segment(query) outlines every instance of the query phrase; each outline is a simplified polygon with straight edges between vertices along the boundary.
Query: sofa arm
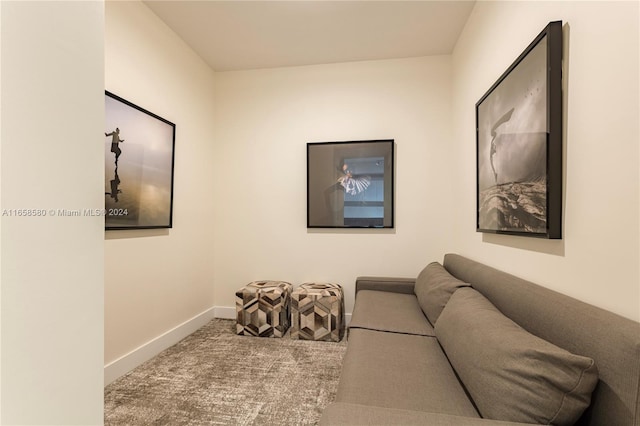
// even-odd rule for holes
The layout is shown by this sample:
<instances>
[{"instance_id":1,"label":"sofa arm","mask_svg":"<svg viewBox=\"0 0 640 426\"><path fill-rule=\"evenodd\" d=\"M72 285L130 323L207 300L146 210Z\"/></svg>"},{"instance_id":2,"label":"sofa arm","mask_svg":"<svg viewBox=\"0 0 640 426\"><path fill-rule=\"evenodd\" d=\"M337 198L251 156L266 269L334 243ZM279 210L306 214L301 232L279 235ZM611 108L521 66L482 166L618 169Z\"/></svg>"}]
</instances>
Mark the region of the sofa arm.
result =
<instances>
[{"instance_id":1,"label":"sofa arm","mask_svg":"<svg viewBox=\"0 0 640 426\"><path fill-rule=\"evenodd\" d=\"M410 294L414 293L415 278L405 278L383 277L358 277L356 280L356 295L359 290L372 290L392 292Z\"/></svg>"},{"instance_id":2,"label":"sofa arm","mask_svg":"<svg viewBox=\"0 0 640 426\"><path fill-rule=\"evenodd\" d=\"M479 418L465 417L447 414L433 413L409 410L389 408L348 403L337 402L331 404L324 410L319 422L319 426L341 425L380 425L451 426L521 426L530 424L501 421Z\"/></svg>"}]
</instances>

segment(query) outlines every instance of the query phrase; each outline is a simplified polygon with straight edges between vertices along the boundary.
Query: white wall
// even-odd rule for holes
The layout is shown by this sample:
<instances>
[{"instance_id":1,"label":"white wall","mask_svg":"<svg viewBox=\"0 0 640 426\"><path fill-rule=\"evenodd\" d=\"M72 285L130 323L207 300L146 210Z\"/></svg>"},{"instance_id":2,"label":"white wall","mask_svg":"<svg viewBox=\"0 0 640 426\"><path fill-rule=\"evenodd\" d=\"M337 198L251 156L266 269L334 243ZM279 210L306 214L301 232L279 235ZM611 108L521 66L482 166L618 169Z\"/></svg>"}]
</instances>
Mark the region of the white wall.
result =
<instances>
[{"instance_id":1,"label":"white wall","mask_svg":"<svg viewBox=\"0 0 640 426\"><path fill-rule=\"evenodd\" d=\"M285 280L297 285L307 281L327 280L342 284L346 292L346 312L352 311L355 278L360 275L390 275L415 277L428 261L441 260L444 250L455 248L450 243L452 228L451 210L454 197L450 188L451 153L450 56L216 73L215 188L214 286L216 305L233 308L235 290L253 280L263 279ZM396 228L391 230L307 230L306 225L306 143L393 138L396 143Z\"/></svg>"},{"instance_id":2,"label":"white wall","mask_svg":"<svg viewBox=\"0 0 640 426\"><path fill-rule=\"evenodd\" d=\"M103 85L104 53L103 43L104 15L102 2L4 2L0 4L2 41L1 104L2 119L1 208L2 212L1 329L1 424L91 425L103 422L103 306L104 296L103 219L99 217L64 217L57 214L56 209L98 209L103 207L101 191L104 184L103 151L99 139L104 119ZM45 217L16 217L11 209L44 209Z\"/></svg>"},{"instance_id":3,"label":"white wall","mask_svg":"<svg viewBox=\"0 0 640 426\"><path fill-rule=\"evenodd\" d=\"M639 124L639 17L638 2L477 2L453 54L454 89L453 94L453 151L456 159L454 189L458 209L455 218L455 247L460 253L635 320L640 320L640 297ZM554 20L564 20L565 133L564 240L552 241L475 233L475 126L474 105L548 22Z\"/></svg>"},{"instance_id":4,"label":"white wall","mask_svg":"<svg viewBox=\"0 0 640 426\"><path fill-rule=\"evenodd\" d=\"M213 207L219 202L214 193L213 172L219 159L215 157L213 134L213 72L163 23L141 1L106 2L105 67L106 89L176 124L173 228L168 230L109 231L105 233L105 362L109 364L213 307L214 272L212 265L213 243Z\"/></svg>"}]
</instances>

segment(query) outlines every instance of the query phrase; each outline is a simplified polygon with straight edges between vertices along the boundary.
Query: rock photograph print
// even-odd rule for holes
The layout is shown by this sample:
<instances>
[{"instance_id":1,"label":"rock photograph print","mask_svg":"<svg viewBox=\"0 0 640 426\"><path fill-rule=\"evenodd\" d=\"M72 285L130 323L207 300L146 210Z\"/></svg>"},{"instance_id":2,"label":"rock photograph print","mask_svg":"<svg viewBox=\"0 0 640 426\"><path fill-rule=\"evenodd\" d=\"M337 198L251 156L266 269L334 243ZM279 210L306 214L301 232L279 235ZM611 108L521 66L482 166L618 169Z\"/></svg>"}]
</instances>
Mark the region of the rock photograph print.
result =
<instances>
[{"instance_id":1,"label":"rock photograph print","mask_svg":"<svg viewBox=\"0 0 640 426\"><path fill-rule=\"evenodd\" d=\"M522 232L543 234L547 232L547 54L547 37L545 36L477 106L478 133L477 137L478 209L478 230Z\"/></svg>"},{"instance_id":2,"label":"rock photograph print","mask_svg":"<svg viewBox=\"0 0 640 426\"><path fill-rule=\"evenodd\" d=\"M105 128L104 137L105 163L105 226L106 230L115 229L168 228L172 226L173 167L175 128L174 124L111 93L105 92Z\"/></svg>"},{"instance_id":3,"label":"rock photograph print","mask_svg":"<svg viewBox=\"0 0 640 426\"><path fill-rule=\"evenodd\" d=\"M312 228L386 228L393 227L393 140L380 140L376 141L330 142L307 143L307 227Z\"/></svg>"}]
</instances>

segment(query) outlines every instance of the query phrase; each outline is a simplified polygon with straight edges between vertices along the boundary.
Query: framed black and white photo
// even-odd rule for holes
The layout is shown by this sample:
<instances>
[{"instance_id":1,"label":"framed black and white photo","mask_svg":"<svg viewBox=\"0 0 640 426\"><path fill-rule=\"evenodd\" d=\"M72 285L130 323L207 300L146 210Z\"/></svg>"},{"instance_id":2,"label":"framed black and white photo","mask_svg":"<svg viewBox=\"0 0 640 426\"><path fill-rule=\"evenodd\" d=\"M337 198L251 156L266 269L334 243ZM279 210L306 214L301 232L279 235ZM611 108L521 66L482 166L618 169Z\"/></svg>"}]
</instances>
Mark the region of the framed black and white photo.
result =
<instances>
[{"instance_id":1,"label":"framed black and white photo","mask_svg":"<svg viewBox=\"0 0 640 426\"><path fill-rule=\"evenodd\" d=\"M394 140L369 140L367 141L333 142L307 143L307 228L394 228Z\"/></svg>"},{"instance_id":2,"label":"framed black and white photo","mask_svg":"<svg viewBox=\"0 0 640 426\"><path fill-rule=\"evenodd\" d=\"M477 232L484 232L558 239L562 238L562 154L563 150L562 123L562 21L556 21L548 24L545 28L476 104L477 184Z\"/></svg>"},{"instance_id":3,"label":"framed black and white photo","mask_svg":"<svg viewBox=\"0 0 640 426\"><path fill-rule=\"evenodd\" d=\"M175 124L136 105L112 93L105 91L105 129L104 138L105 160L105 226L106 230L129 229L172 228L173 180L175 133Z\"/></svg>"}]
</instances>

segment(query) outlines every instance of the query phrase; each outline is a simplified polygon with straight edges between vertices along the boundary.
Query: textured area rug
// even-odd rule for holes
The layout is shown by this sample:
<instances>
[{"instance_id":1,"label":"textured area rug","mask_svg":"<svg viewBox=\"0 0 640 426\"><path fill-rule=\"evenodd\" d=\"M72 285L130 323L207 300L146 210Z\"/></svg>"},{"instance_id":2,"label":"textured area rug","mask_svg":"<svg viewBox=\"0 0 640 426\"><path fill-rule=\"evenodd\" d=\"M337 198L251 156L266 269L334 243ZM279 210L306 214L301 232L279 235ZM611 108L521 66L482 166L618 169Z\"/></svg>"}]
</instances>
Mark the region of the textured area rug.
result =
<instances>
[{"instance_id":1,"label":"textured area rug","mask_svg":"<svg viewBox=\"0 0 640 426\"><path fill-rule=\"evenodd\" d=\"M196 332L112 383L105 388L104 425L312 425L317 423L322 411L335 397L343 357L346 350L346 337L339 343L292 340L288 333L282 338L262 338L236 335L234 320L214 319Z\"/></svg>"}]
</instances>

